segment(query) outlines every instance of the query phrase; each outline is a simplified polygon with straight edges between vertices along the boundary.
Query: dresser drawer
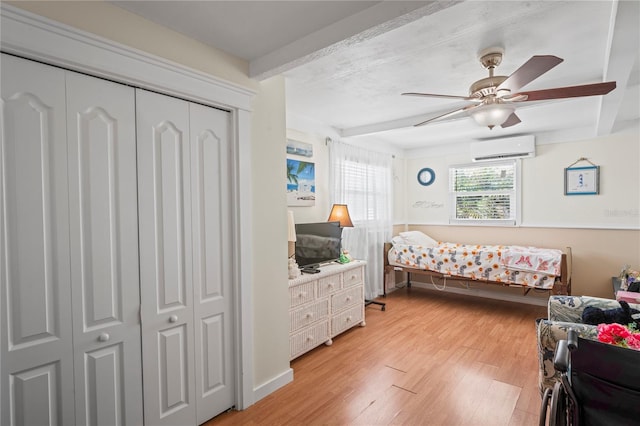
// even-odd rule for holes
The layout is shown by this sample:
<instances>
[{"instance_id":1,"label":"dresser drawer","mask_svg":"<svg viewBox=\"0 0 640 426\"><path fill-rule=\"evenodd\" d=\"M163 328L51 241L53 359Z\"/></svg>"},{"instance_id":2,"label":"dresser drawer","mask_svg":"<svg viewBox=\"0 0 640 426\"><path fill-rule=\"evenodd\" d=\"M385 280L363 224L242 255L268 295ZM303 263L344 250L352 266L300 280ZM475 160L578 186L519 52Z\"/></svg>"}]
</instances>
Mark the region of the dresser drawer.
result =
<instances>
[{"instance_id":1,"label":"dresser drawer","mask_svg":"<svg viewBox=\"0 0 640 426\"><path fill-rule=\"evenodd\" d=\"M338 274L326 277L325 277L318 280L318 298L326 296L339 290L342 288L342 281L341 283L342 274Z\"/></svg>"},{"instance_id":2,"label":"dresser drawer","mask_svg":"<svg viewBox=\"0 0 640 426\"><path fill-rule=\"evenodd\" d=\"M363 320L363 307L361 303L348 309L336 315L334 315L331 321L331 336L334 336L362 322Z\"/></svg>"},{"instance_id":3,"label":"dresser drawer","mask_svg":"<svg viewBox=\"0 0 640 426\"><path fill-rule=\"evenodd\" d=\"M298 333L291 336L290 339L290 358L292 359L305 352L329 340L329 321L325 320Z\"/></svg>"},{"instance_id":4,"label":"dresser drawer","mask_svg":"<svg viewBox=\"0 0 640 426\"><path fill-rule=\"evenodd\" d=\"M343 273L343 288L359 285L363 283L363 268L355 268L350 270Z\"/></svg>"},{"instance_id":5,"label":"dresser drawer","mask_svg":"<svg viewBox=\"0 0 640 426\"><path fill-rule=\"evenodd\" d=\"M363 290L361 286L357 287L354 287L340 292L331 296L331 305L332 315L347 307L355 304L362 305L363 303Z\"/></svg>"},{"instance_id":6,"label":"dresser drawer","mask_svg":"<svg viewBox=\"0 0 640 426\"><path fill-rule=\"evenodd\" d=\"M308 325L320 320L324 320L328 318L329 304L328 298L309 304L310 305L305 305L290 312L290 332L294 332Z\"/></svg>"},{"instance_id":7,"label":"dresser drawer","mask_svg":"<svg viewBox=\"0 0 640 426\"><path fill-rule=\"evenodd\" d=\"M315 299L314 291L317 281L315 280L313 281L294 286L289 288L290 298L290 307L294 307L311 301Z\"/></svg>"}]
</instances>

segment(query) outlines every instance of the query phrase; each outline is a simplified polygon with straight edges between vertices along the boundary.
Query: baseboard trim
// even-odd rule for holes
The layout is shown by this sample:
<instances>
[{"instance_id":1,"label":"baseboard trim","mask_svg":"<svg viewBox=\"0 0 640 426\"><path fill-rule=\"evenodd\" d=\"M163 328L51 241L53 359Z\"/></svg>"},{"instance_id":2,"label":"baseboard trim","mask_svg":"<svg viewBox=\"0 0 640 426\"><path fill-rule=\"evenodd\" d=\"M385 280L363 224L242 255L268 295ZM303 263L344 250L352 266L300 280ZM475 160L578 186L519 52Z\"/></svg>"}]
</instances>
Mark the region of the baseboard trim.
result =
<instances>
[{"instance_id":1,"label":"baseboard trim","mask_svg":"<svg viewBox=\"0 0 640 426\"><path fill-rule=\"evenodd\" d=\"M538 306L547 306L548 302L548 298L543 298L520 295L522 296L495 292L476 288L467 289L447 286L444 289L436 288L431 284L422 282L412 281L411 286L418 288L425 289L430 291L451 293L500 300L512 302L521 303ZM406 282L401 282L400 286L406 286Z\"/></svg>"},{"instance_id":2,"label":"baseboard trim","mask_svg":"<svg viewBox=\"0 0 640 426\"><path fill-rule=\"evenodd\" d=\"M254 403L274 392L280 388L293 381L293 369L289 368L289 369L279 375L268 381L254 388Z\"/></svg>"}]
</instances>

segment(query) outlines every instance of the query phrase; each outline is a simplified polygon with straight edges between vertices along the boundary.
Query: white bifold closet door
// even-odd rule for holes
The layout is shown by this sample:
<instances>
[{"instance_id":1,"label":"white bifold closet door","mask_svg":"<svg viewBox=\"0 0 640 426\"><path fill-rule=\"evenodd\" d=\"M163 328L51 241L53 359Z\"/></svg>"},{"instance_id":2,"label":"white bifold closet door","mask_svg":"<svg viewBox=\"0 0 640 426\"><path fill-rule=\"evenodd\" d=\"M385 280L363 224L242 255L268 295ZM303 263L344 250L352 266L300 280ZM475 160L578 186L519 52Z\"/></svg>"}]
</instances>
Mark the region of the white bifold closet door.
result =
<instances>
[{"instance_id":1,"label":"white bifold closet door","mask_svg":"<svg viewBox=\"0 0 640 426\"><path fill-rule=\"evenodd\" d=\"M0 252L2 304L0 317L2 337L1 366L1 425L69 425L75 423L74 410L71 295L65 94L65 71L2 55L1 90L2 101L1 164Z\"/></svg>"},{"instance_id":2,"label":"white bifold closet door","mask_svg":"<svg viewBox=\"0 0 640 426\"><path fill-rule=\"evenodd\" d=\"M142 423L142 392L137 233L136 155L134 89L2 54L2 184L1 224L2 304L2 424L45 424L138 425Z\"/></svg>"},{"instance_id":3,"label":"white bifold closet door","mask_svg":"<svg viewBox=\"0 0 640 426\"><path fill-rule=\"evenodd\" d=\"M232 337L233 323L231 268L231 203L227 168L230 160L229 129L230 113L138 89L137 95L138 169L140 231L140 267L141 275L145 422L155 425L199 424L231 407L235 399L233 345Z\"/></svg>"},{"instance_id":4,"label":"white bifold closet door","mask_svg":"<svg viewBox=\"0 0 640 426\"><path fill-rule=\"evenodd\" d=\"M76 424L91 425L142 425L142 384L139 275L138 262L138 230L136 170L135 94L133 88L67 71L67 121L71 247L71 272L73 311L73 336L76 407Z\"/></svg>"}]
</instances>

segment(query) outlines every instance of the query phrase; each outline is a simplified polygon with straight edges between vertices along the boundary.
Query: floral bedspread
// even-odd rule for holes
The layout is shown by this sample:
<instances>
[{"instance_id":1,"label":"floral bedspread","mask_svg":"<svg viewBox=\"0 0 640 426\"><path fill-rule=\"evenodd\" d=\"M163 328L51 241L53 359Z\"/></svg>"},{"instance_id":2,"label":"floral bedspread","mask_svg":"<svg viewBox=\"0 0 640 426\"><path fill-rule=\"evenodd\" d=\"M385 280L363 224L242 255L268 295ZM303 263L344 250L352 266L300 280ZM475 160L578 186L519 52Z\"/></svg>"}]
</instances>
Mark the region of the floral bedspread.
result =
<instances>
[{"instance_id":1,"label":"floral bedspread","mask_svg":"<svg viewBox=\"0 0 640 426\"><path fill-rule=\"evenodd\" d=\"M447 275L467 278L480 281L493 281L507 285L517 285L549 289L553 287L555 277L560 275L561 251L553 249L543 249L518 246L493 245L470 245L442 242L433 247L402 245L394 245L388 254L390 264L419 269L435 271Z\"/></svg>"}]
</instances>

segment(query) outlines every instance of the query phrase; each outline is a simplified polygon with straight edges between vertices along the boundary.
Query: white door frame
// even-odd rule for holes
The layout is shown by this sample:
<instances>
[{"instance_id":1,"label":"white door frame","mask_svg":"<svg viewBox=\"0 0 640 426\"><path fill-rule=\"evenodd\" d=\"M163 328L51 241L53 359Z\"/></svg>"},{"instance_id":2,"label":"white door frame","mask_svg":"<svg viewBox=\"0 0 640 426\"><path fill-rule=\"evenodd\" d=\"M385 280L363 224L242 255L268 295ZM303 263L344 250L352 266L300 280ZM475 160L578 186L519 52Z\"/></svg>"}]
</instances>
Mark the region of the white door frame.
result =
<instances>
[{"instance_id":1,"label":"white door frame","mask_svg":"<svg viewBox=\"0 0 640 426\"><path fill-rule=\"evenodd\" d=\"M230 111L232 118L231 140L233 148L231 170L232 191L234 204L232 238L234 248L233 259L233 281L238 284L235 288L234 301L236 324L235 330L236 384L236 407L241 410L255 403L253 384L253 348L252 277L250 268L242 268L240 263L251 265L252 228L251 211L250 127L251 121L250 105L255 91L216 78L210 75L173 62L3 3L0 6L0 49L4 52L146 89Z\"/></svg>"}]
</instances>

